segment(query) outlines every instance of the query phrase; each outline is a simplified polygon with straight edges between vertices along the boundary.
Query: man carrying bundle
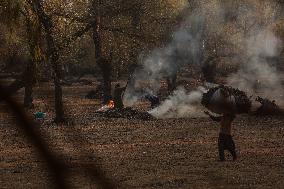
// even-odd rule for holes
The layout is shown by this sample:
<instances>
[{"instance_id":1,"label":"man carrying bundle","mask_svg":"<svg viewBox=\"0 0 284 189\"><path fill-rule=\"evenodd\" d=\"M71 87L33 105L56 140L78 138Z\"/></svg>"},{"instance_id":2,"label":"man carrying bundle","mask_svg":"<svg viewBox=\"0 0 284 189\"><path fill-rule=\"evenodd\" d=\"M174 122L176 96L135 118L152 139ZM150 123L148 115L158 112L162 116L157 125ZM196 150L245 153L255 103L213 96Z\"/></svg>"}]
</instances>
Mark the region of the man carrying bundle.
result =
<instances>
[{"instance_id":1,"label":"man carrying bundle","mask_svg":"<svg viewBox=\"0 0 284 189\"><path fill-rule=\"evenodd\" d=\"M218 140L219 156L221 161L225 160L224 154L224 150L228 150L231 154L233 156L233 160L237 160L237 156L235 148L235 144L232 138L231 131L232 127L232 123L236 116L234 115L239 114L246 113L250 112L251 106L251 102L249 97L243 91L222 85L210 89L205 93L203 94L201 103L205 107L215 113L223 115L219 117L212 116L208 111L204 112L211 117L210 118L216 121L220 122L221 126Z\"/></svg>"},{"instance_id":2,"label":"man carrying bundle","mask_svg":"<svg viewBox=\"0 0 284 189\"><path fill-rule=\"evenodd\" d=\"M220 130L218 141L218 145L219 155L220 161L225 161L224 150L228 150L231 154L233 158L234 162L237 158L237 156L235 148L235 144L232 137L231 133L232 127L232 123L236 116L232 113L223 114L223 116L217 117L216 117L212 115L207 111L204 112L208 115L209 115L210 118L215 121L220 122L221 125Z\"/></svg>"}]
</instances>

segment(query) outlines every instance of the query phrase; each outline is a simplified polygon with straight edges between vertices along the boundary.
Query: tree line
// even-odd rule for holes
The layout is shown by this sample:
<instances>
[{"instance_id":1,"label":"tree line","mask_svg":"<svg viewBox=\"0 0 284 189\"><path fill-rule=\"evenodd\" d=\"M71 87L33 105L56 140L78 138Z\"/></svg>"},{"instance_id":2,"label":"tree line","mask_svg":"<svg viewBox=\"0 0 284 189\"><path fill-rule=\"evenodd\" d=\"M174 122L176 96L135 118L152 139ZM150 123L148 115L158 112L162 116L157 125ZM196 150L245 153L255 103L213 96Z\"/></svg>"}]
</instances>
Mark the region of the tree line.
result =
<instances>
[{"instance_id":1,"label":"tree line","mask_svg":"<svg viewBox=\"0 0 284 189\"><path fill-rule=\"evenodd\" d=\"M120 0L116 1L106 0L76 0L72 1L58 0L49 1L43 0L2 0L0 4L0 52L1 74L5 77L10 76L15 78L14 82L5 88L9 94L13 94L21 88L25 88L24 106L28 108L33 106L32 94L34 83L52 79L54 85L56 122L61 122L65 120L62 96L62 81L69 75L73 76L91 72L95 75L99 74L102 78L103 94L103 101L107 102L111 97L111 83L113 78L123 75L130 75L133 70L139 63L138 58L141 53L146 54L156 47L162 47L171 39L171 33L183 23L186 17L199 7L204 6L205 1L189 0L160 0L156 1L144 0ZM213 81L217 64L223 59L230 58L240 51L232 41L224 40L224 35L229 35L233 32L246 34L254 24L263 22L263 15L254 15L255 19L252 23L250 19L237 20L233 12L228 12L226 24L212 32L211 25L204 25L200 33L203 45L199 46L199 61L202 66L200 71L203 75L204 79L208 81ZM271 23L280 37L284 38L283 31L283 14L279 14L275 22ZM233 1L211 0L214 2L220 1L222 5L235 8L247 2L243 0ZM262 12L269 10L263 8L260 1L254 0L252 4ZM168 79L169 90L175 87L177 74L172 78ZM283 1L276 1L278 8L283 9ZM209 23L210 14L207 15L205 23ZM78 74L77 67L81 68Z\"/></svg>"}]
</instances>

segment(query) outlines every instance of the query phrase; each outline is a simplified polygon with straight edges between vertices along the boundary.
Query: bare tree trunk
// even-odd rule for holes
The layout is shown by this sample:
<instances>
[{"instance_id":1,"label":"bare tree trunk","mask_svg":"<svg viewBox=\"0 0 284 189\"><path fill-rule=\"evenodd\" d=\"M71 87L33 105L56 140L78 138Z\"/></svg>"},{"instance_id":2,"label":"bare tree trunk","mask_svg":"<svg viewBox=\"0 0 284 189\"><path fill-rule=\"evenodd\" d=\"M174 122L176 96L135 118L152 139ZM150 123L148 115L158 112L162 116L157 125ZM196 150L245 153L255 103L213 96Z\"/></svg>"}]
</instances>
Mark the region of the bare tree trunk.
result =
<instances>
[{"instance_id":1,"label":"bare tree trunk","mask_svg":"<svg viewBox=\"0 0 284 189\"><path fill-rule=\"evenodd\" d=\"M215 79L216 71L216 65L217 67L215 59L218 57L214 56L211 56L207 58L203 61L202 68L202 72L205 79L205 81L209 82L214 83Z\"/></svg>"},{"instance_id":2,"label":"bare tree trunk","mask_svg":"<svg viewBox=\"0 0 284 189\"><path fill-rule=\"evenodd\" d=\"M112 67L110 61L103 58L101 50L102 50L102 43L100 35L100 18L98 15L96 18L96 21L92 23L93 33L93 39L95 47L95 52L96 60L102 72L103 80L103 99L104 103L108 102L111 98L111 79Z\"/></svg>"},{"instance_id":3,"label":"bare tree trunk","mask_svg":"<svg viewBox=\"0 0 284 189\"><path fill-rule=\"evenodd\" d=\"M6 87L3 87L5 91L5 94L8 96L10 96L14 94L19 90L25 86L25 82L21 79L16 79L13 83ZM2 98L1 97L0 102L4 99Z\"/></svg>"},{"instance_id":4,"label":"bare tree trunk","mask_svg":"<svg viewBox=\"0 0 284 189\"><path fill-rule=\"evenodd\" d=\"M32 95L33 93L33 89L32 85L28 85L30 86L26 86L25 89L24 103L24 107L27 108L32 108L34 107L33 103L33 99Z\"/></svg>"},{"instance_id":5,"label":"bare tree trunk","mask_svg":"<svg viewBox=\"0 0 284 189\"><path fill-rule=\"evenodd\" d=\"M2 88L5 90L5 94L8 96L12 96L13 95L18 91L23 88L27 85L27 78L28 80L27 76L28 76L27 72L27 68L26 68L23 73L19 76L16 77L15 81L14 81L8 86ZM4 99L0 99L1 102ZM27 63L28 65L30 64L28 63Z\"/></svg>"},{"instance_id":6,"label":"bare tree trunk","mask_svg":"<svg viewBox=\"0 0 284 189\"><path fill-rule=\"evenodd\" d=\"M22 75L20 79L17 79L7 87L3 87L5 90L5 95L6 93L9 97L10 96L14 94L22 88L25 87L24 105L27 108L32 108L33 106L33 99L32 97L34 80L32 80L33 76L28 71L28 67L23 74L22 72ZM1 102L4 99L0 99Z\"/></svg>"},{"instance_id":7,"label":"bare tree trunk","mask_svg":"<svg viewBox=\"0 0 284 189\"><path fill-rule=\"evenodd\" d=\"M177 74L172 74L174 75L170 76L167 78L168 92L170 92L176 89L177 85L176 87Z\"/></svg>"},{"instance_id":8,"label":"bare tree trunk","mask_svg":"<svg viewBox=\"0 0 284 189\"><path fill-rule=\"evenodd\" d=\"M102 71L103 77L103 90L104 94L103 99L104 103L108 102L112 97L111 96L111 71L112 69L110 63L107 61L103 61L99 63L100 67Z\"/></svg>"},{"instance_id":9,"label":"bare tree trunk","mask_svg":"<svg viewBox=\"0 0 284 189\"><path fill-rule=\"evenodd\" d=\"M31 85L29 85L25 87L25 91L24 102L24 107L27 108L32 108L34 107L33 102L33 95L32 97L33 91L33 86Z\"/></svg>"},{"instance_id":10,"label":"bare tree trunk","mask_svg":"<svg viewBox=\"0 0 284 189\"><path fill-rule=\"evenodd\" d=\"M25 86L24 103L24 107L27 108L33 108L33 96L32 98L33 91L33 87L35 79L34 74L34 64L32 59L31 61L29 61L27 66L26 71L24 74Z\"/></svg>"},{"instance_id":11,"label":"bare tree trunk","mask_svg":"<svg viewBox=\"0 0 284 189\"><path fill-rule=\"evenodd\" d=\"M42 0L34 0L33 2L34 8L35 6L35 11L46 33L46 37L47 45L48 56L50 57L50 62L51 62L54 74L55 95L55 110L56 114L55 121L57 123L64 122L65 118L63 108L62 93L62 89L60 81L61 77L61 67L58 60L59 60L59 56L57 48L55 44L54 39L52 35L52 24L51 20L47 14L44 11L42 3Z\"/></svg>"},{"instance_id":12,"label":"bare tree trunk","mask_svg":"<svg viewBox=\"0 0 284 189\"><path fill-rule=\"evenodd\" d=\"M33 96L32 98L33 90L33 86L36 80L35 71L36 63L37 59L35 53L38 42L39 44L41 30L41 26L37 26L33 24L31 16L27 10L25 14L25 15L27 36L28 36L29 48L31 58L27 63L26 69L24 74L25 86L24 103L24 107L27 108L33 108Z\"/></svg>"}]
</instances>

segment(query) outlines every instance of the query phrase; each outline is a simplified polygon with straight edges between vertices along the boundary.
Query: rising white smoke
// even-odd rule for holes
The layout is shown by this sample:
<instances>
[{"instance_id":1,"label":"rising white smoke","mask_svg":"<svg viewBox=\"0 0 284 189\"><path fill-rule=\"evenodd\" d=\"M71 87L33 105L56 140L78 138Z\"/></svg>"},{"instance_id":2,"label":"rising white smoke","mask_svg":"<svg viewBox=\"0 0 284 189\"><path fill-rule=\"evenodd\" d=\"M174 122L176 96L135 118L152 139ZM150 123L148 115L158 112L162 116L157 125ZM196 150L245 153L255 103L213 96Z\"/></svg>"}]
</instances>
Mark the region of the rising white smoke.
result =
<instances>
[{"instance_id":1,"label":"rising white smoke","mask_svg":"<svg viewBox=\"0 0 284 189\"><path fill-rule=\"evenodd\" d=\"M149 113L155 117L160 119L173 118L195 117L201 117L205 115L203 112L204 109L201 104L202 95L205 91L205 89L200 87L197 91L187 92L183 87L179 87L178 89L174 91L172 95L168 97L165 101L161 103L161 105L154 109L149 111Z\"/></svg>"},{"instance_id":2,"label":"rising white smoke","mask_svg":"<svg viewBox=\"0 0 284 189\"><path fill-rule=\"evenodd\" d=\"M161 79L171 77L175 75L180 68L186 65L191 64L199 64L199 52L202 47L201 39L202 35L201 28L203 27L203 23L202 16L196 16L203 13L199 12L195 16L189 17L187 19L181 26L181 27L172 34L172 38L171 42L164 47L155 49L146 57L140 58L140 65L143 67L138 69L134 72L131 84L127 88L124 97L124 104L127 106L131 106L145 94L151 94L156 95L160 88L160 83ZM142 82L146 82L149 84L147 86L143 85ZM191 23L189 27L187 23ZM136 90L144 88L142 90Z\"/></svg>"},{"instance_id":3,"label":"rising white smoke","mask_svg":"<svg viewBox=\"0 0 284 189\"><path fill-rule=\"evenodd\" d=\"M169 77L176 73L181 67L190 64L195 64L202 67L204 61L213 54L220 57L224 57L231 62L237 62L239 66L237 73L230 75L227 80L227 83L232 86L253 93L259 92L268 97L283 95L283 90L275 64L281 48L281 42L273 33L270 24L274 22L278 10L274 10L275 3L268 1L262 4L258 1L243 1L236 3L232 1L213 0L209 1L201 0L196 3L197 6L187 14L185 20L177 31L173 33L172 41L163 48L155 49L149 56L141 59L142 68L136 70L132 84L127 89L124 98L124 103L130 106L142 97L144 93L156 94L160 87L160 80L165 77ZM195 92L188 94L183 89L179 89L160 106L149 112L157 117L186 117L196 112L194 108L199 108L196 103L200 98L201 93ZM148 82L147 86L140 84L144 82Z\"/></svg>"},{"instance_id":4,"label":"rising white smoke","mask_svg":"<svg viewBox=\"0 0 284 189\"><path fill-rule=\"evenodd\" d=\"M278 71L277 73L276 65L273 60L278 57L280 52L281 46L281 40L276 37L269 29L265 28L265 29L259 31L254 35L250 37L246 40L246 44L241 58L242 62L241 63L240 68L237 73L231 75L228 79L228 84L238 88L247 92L251 94L258 94L270 98L281 100L281 95L283 94L283 90Z\"/></svg>"}]
</instances>

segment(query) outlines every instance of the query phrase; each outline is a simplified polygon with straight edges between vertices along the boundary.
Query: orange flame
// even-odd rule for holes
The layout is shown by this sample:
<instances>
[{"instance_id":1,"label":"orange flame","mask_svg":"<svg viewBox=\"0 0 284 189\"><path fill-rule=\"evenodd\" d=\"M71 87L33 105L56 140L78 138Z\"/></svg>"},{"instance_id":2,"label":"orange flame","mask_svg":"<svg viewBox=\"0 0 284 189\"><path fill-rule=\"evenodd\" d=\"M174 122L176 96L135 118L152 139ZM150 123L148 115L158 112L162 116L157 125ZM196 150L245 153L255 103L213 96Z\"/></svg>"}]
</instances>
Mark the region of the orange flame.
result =
<instances>
[{"instance_id":1,"label":"orange flame","mask_svg":"<svg viewBox=\"0 0 284 189\"><path fill-rule=\"evenodd\" d=\"M113 100L109 100L107 104L108 108L112 109L113 107L114 109L114 101Z\"/></svg>"},{"instance_id":2,"label":"orange flame","mask_svg":"<svg viewBox=\"0 0 284 189\"><path fill-rule=\"evenodd\" d=\"M106 104L96 111L100 112L104 112L110 109L113 109L114 107L114 101L113 100L109 100Z\"/></svg>"}]
</instances>

